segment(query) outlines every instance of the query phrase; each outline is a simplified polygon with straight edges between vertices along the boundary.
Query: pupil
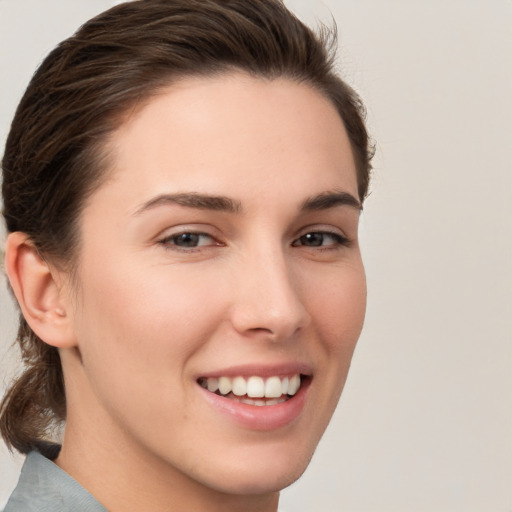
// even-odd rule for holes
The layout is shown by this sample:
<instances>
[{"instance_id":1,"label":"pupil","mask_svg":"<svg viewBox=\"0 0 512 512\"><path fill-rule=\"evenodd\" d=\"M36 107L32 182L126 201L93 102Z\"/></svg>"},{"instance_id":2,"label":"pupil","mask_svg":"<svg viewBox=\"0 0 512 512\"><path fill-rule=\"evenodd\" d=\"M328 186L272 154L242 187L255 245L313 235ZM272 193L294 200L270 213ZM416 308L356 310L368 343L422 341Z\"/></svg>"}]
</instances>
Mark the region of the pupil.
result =
<instances>
[{"instance_id":1,"label":"pupil","mask_svg":"<svg viewBox=\"0 0 512 512\"><path fill-rule=\"evenodd\" d=\"M313 246L321 246L323 242L323 234L321 233L308 233L302 237L303 239L303 243L304 245Z\"/></svg>"},{"instance_id":2,"label":"pupil","mask_svg":"<svg viewBox=\"0 0 512 512\"><path fill-rule=\"evenodd\" d=\"M179 235L176 240L176 245L187 247L193 247L197 246L199 240L199 236L197 234L191 233L184 233L180 235Z\"/></svg>"}]
</instances>

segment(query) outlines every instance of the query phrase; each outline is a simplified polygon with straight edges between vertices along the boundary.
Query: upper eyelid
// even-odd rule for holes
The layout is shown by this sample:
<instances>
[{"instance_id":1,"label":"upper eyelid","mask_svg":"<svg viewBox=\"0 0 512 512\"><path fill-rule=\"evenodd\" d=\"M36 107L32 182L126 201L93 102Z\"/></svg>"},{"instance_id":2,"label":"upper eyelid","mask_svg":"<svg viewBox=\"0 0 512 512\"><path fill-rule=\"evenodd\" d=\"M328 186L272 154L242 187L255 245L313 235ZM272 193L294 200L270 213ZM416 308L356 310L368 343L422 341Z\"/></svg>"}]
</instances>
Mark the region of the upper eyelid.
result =
<instances>
[{"instance_id":1,"label":"upper eyelid","mask_svg":"<svg viewBox=\"0 0 512 512\"><path fill-rule=\"evenodd\" d=\"M227 240L235 233L228 234L212 225L204 224L180 224L173 226L169 226L159 232L153 239L158 242L164 240L170 239L177 236L188 233L207 236L221 243L227 243ZM355 236L349 234L339 226L329 224L313 223L294 230L294 233L290 233L292 242L309 233L323 233L344 238L351 241Z\"/></svg>"},{"instance_id":2,"label":"upper eyelid","mask_svg":"<svg viewBox=\"0 0 512 512\"><path fill-rule=\"evenodd\" d=\"M191 254L196 253L203 253L203 252L213 248L224 246L225 244L215 237L209 234L200 231L183 230L156 239L156 245L163 248L167 251L171 251L175 253ZM203 244L200 239L197 245L188 246L179 244L177 239L183 234L189 234L206 237L208 240Z\"/></svg>"},{"instance_id":3,"label":"upper eyelid","mask_svg":"<svg viewBox=\"0 0 512 512\"><path fill-rule=\"evenodd\" d=\"M213 238L216 238L220 236L219 230L211 226L204 224L195 225L193 224L188 225L186 224L179 224L175 226L168 226L164 229L160 230L158 234L153 238L156 240L167 238L171 238L182 234L189 233L202 235L209 236Z\"/></svg>"},{"instance_id":4,"label":"upper eyelid","mask_svg":"<svg viewBox=\"0 0 512 512\"><path fill-rule=\"evenodd\" d=\"M195 229L181 229L174 232L168 233L165 232L168 230L164 230L161 235L158 235L157 238L171 238L186 234L202 235L214 238L215 237L213 234L209 233L206 231Z\"/></svg>"},{"instance_id":5,"label":"upper eyelid","mask_svg":"<svg viewBox=\"0 0 512 512\"><path fill-rule=\"evenodd\" d=\"M161 242L171 240L185 234L190 234L194 235L207 237L218 242L218 238L211 234L203 231L195 230L183 230L172 233L158 237L158 241Z\"/></svg>"},{"instance_id":6,"label":"upper eyelid","mask_svg":"<svg viewBox=\"0 0 512 512\"><path fill-rule=\"evenodd\" d=\"M338 238L343 240L344 241L348 242L351 240L345 234L333 231L325 230L308 230L294 239L292 243L296 242L305 236L309 234L320 234L330 236L334 238Z\"/></svg>"},{"instance_id":7,"label":"upper eyelid","mask_svg":"<svg viewBox=\"0 0 512 512\"><path fill-rule=\"evenodd\" d=\"M321 224L313 224L300 228L302 229L297 230L295 237L299 238L304 235L310 233L324 233L334 235L341 236L345 238L349 238L345 231L339 227L331 225Z\"/></svg>"}]
</instances>

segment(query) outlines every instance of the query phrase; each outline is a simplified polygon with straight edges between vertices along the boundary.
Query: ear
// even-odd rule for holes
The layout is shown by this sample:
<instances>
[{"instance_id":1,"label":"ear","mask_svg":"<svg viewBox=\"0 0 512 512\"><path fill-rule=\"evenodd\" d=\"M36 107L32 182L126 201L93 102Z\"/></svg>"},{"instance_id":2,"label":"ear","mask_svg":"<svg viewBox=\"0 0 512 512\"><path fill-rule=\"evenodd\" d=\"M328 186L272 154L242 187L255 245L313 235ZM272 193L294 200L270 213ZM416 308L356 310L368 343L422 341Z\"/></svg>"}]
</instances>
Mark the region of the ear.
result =
<instances>
[{"instance_id":1,"label":"ear","mask_svg":"<svg viewBox=\"0 0 512 512\"><path fill-rule=\"evenodd\" d=\"M71 320L67 313L62 294L62 276L60 272L51 268L47 262L43 259L34 245L25 233L15 232L8 235L6 245L5 268L12 288L25 319L31 328L38 337L50 345L61 348L68 348L76 345Z\"/></svg>"}]
</instances>

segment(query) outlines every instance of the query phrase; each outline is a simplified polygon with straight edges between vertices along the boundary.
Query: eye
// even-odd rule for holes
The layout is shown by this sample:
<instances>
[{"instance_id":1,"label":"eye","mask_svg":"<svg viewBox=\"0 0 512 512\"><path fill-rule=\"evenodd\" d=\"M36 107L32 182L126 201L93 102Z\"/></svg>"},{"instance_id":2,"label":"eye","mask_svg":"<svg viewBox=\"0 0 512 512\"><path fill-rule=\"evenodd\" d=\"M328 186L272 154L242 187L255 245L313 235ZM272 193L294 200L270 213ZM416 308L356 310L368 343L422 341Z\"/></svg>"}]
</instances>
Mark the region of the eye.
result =
<instances>
[{"instance_id":1,"label":"eye","mask_svg":"<svg viewBox=\"0 0 512 512\"><path fill-rule=\"evenodd\" d=\"M221 245L210 235L205 233L195 232L181 232L183 233L174 234L166 237L159 241L160 244L169 247L175 247L181 249L190 249L207 246Z\"/></svg>"},{"instance_id":2,"label":"eye","mask_svg":"<svg viewBox=\"0 0 512 512\"><path fill-rule=\"evenodd\" d=\"M292 246L319 247L331 247L344 246L348 245L348 239L340 234L328 232L319 232L310 232L303 235L293 242Z\"/></svg>"}]
</instances>

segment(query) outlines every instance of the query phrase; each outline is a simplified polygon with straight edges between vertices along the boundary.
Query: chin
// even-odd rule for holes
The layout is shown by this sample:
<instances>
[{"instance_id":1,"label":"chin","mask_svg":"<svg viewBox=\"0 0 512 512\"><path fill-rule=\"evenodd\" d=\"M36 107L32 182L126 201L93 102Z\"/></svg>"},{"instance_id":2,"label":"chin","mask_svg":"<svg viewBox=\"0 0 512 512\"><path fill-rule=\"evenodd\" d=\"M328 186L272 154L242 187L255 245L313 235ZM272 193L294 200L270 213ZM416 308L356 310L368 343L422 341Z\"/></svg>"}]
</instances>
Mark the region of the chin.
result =
<instances>
[{"instance_id":1,"label":"chin","mask_svg":"<svg viewBox=\"0 0 512 512\"><path fill-rule=\"evenodd\" d=\"M274 453L267 453L266 457L263 449L257 456L247 454L241 455L236 462L225 468L217 468L216 476L221 478L221 483L217 477L217 482L210 481L210 486L221 492L237 495L258 495L279 492L299 479L305 471L312 457L314 449L309 449L305 452L299 453L295 450L292 454L275 449Z\"/></svg>"},{"instance_id":2,"label":"chin","mask_svg":"<svg viewBox=\"0 0 512 512\"><path fill-rule=\"evenodd\" d=\"M249 471L244 475L239 474L227 483L211 486L217 491L232 495L242 495L244 496L269 494L279 492L294 483L305 472L307 465L299 469L295 468L283 472L267 471L263 474L257 472Z\"/></svg>"}]
</instances>

